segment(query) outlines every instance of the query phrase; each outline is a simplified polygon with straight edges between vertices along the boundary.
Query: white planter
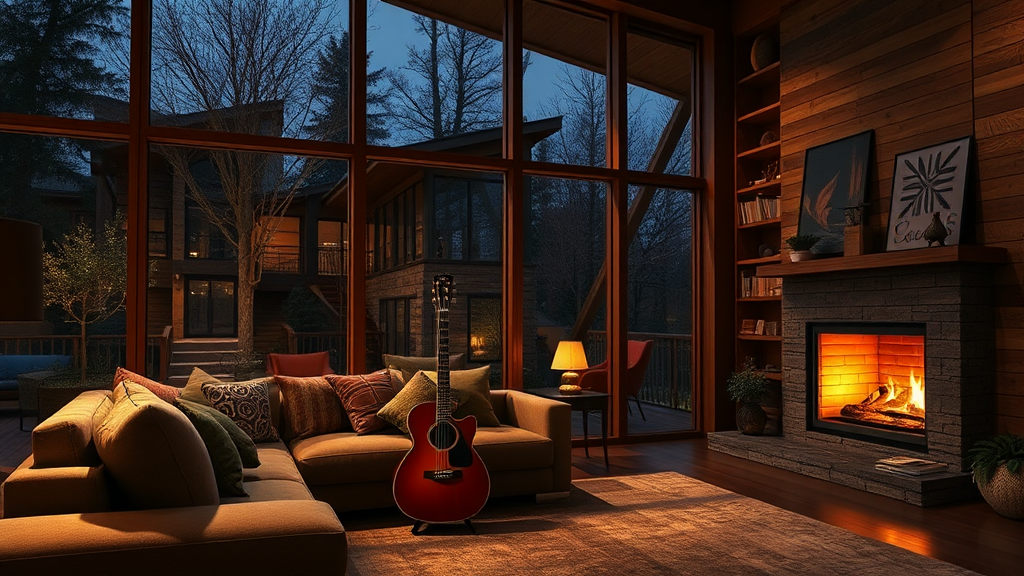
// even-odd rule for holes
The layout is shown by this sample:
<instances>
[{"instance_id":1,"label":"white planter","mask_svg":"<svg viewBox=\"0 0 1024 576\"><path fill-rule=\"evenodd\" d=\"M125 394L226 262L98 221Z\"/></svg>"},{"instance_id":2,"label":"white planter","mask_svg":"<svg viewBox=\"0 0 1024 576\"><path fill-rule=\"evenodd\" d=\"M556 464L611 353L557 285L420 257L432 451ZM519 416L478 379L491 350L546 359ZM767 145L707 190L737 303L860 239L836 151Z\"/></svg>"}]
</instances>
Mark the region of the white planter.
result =
<instances>
[{"instance_id":1,"label":"white planter","mask_svg":"<svg viewBox=\"0 0 1024 576\"><path fill-rule=\"evenodd\" d=\"M792 262L798 262L807 260L811 260L816 258L816 254L815 254L809 250L802 250L800 251L790 251L790 257Z\"/></svg>"}]
</instances>

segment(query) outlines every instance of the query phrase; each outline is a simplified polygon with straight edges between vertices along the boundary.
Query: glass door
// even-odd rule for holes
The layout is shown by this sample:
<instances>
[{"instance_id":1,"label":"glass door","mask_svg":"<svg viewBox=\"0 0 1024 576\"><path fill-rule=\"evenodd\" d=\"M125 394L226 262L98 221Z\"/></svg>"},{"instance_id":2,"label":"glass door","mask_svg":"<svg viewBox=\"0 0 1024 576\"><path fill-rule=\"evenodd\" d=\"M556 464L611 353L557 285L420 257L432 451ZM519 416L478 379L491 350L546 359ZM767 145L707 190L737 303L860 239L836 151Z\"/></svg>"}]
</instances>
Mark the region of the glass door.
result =
<instances>
[{"instance_id":1,"label":"glass door","mask_svg":"<svg viewBox=\"0 0 1024 576\"><path fill-rule=\"evenodd\" d=\"M236 335L236 310L235 281L225 280L189 279L186 293L187 325L186 336L191 338L214 337L230 337Z\"/></svg>"}]
</instances>

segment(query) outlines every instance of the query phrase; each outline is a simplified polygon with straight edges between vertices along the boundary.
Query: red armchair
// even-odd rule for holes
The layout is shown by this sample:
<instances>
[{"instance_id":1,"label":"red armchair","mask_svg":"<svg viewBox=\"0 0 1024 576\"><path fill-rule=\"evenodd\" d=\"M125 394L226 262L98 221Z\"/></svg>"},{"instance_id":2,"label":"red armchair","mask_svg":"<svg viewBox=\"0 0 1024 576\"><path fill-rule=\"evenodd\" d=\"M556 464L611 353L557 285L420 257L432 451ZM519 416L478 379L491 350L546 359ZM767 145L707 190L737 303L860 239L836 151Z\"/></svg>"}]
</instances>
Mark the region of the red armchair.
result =
<instances>
[{"instance_id":1,"label":"red armchair","mask_svg":"<svg viewBox=\"0 0 1024 576\"><path fill-rule=\"evenodd\" d=\"M639 401L638 395L643 385L647 369L653 349L653 340L639 341L629 340L627 350L627 370L625 387L627 399L632 399L636 402L642 418L646 420ZM581 373L579 384L581 388L603 392L607 392L607 360Z\"/></svg>"},{"instance_id":2,"label":"red armchair","mask_svg":"<svg viewBox=\"0 0 1024 576\"><path fill-rule=\"evenodd\" d=\"M271 353L267 355L267 374L297 377L308 377L335 374L330 365L330 357L327 351L313 353L303 354L283 354Z\"/></svg>"}]
</instances>

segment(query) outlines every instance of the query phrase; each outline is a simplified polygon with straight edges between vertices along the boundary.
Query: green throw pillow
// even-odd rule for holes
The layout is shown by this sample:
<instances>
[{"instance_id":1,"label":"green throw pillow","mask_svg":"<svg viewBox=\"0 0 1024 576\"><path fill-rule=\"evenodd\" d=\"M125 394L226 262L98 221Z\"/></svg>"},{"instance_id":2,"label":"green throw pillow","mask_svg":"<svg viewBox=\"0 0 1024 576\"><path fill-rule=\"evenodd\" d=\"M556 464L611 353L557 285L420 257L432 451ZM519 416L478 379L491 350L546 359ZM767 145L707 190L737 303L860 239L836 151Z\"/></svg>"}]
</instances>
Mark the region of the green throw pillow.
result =
<instances>
[{"instance_id":1,"label":"green throw pillow","mask_svg":"<svg viewBox=\"0 0 1024 576\"><path fill-rule=\"evenodd\" d=\"M437 386L422 372L417 372L393 398L377 412L377 416L408 434L409 430L407 424L409 414L414 407L423 402L436 402ZM452 389L451 394L453 405L458 406L462 395L457 389Z\"/></svg>"},{"instance_id":2,"label":"green throw pillow","mask_svg":"<svg viewBox=\"0 0 1024 576\"><path fill-rule=\"evenodd\" d=\"M213 407L202 391L202 384L209 382L220 382L199 368L194 368L184 389L179 398L209 407Z\"/></svg>"},{"instance_id":3,"label":"green throw pillow","mask_svg":"<svg viewBox=\"0 0 1024 576\"><path fill-rule=\"evenodd\" d=\"M220 496L249 496L244 489L242 481L243 476L241 458L228 432L219 424L218 420L205 411L197 409L197 404L187 401L183 401L179 398L174 400L174 404L188 419L197 430L208 451Z\"/></svg>"},{"instance_id":4,"label":"green throw pillow","mask_svg":"<svg viewBox=\"0 0 1024 576\"><path fill-rule=\"evenodd\" d=\"M479 368L467 370L450 370L450 383L452 390L460 392L461 400L457 408L453 413L453 417L458 419L471 415L476 417L478 425L484 427L496 427L502 425L494 413L490 398L490 365ZM437 383L437 373L428 371L423 373L433 382Z\"/></svg>"},{"instance_id":5,"label":"green throw pillow","mask_svg":"<svg viewBox=\"0 0 1024 576\"><path fill-rule=\"evenodd\" d=\"M177 399L187 404L189 408L211 416L229 435L241 459L243 468L255 468L261 465L257 449L252 439L228 416L220 412L215 408L181 398Z\"/></svg>"}]
</instances>

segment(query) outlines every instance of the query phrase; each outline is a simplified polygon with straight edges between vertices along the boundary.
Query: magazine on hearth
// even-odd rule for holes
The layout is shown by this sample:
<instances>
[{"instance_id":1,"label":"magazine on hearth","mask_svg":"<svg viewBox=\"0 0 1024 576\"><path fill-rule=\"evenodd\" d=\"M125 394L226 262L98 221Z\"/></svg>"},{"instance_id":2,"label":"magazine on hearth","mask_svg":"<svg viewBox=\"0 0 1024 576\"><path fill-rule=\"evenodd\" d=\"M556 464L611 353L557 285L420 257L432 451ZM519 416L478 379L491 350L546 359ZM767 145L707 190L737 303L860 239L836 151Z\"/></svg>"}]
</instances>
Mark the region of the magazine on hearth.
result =
<instances>
[{"instance_id":1,"label":"magazine on hearth","mask_svg":"<svg viewBox=\"0 0 1024 576\"><path fill-rule=\"evenodd\" d=\"M909 476L920 476L942 472L949 468L947 464L914 457L904 456L895 456L881 459L876 462L875 467L878 470L890 473Z\"/></svg>"}]
</instances>

